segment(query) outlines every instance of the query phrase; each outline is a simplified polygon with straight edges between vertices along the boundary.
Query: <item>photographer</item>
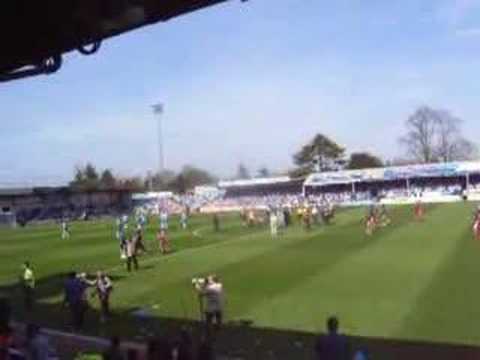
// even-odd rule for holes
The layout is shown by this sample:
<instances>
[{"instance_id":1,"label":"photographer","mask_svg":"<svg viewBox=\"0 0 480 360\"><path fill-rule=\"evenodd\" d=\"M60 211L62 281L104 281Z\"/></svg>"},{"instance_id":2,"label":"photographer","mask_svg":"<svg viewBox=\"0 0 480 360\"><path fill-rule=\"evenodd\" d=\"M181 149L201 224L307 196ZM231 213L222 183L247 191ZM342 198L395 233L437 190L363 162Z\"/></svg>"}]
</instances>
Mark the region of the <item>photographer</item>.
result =
<instances>
[{"instance_id":1,"label":"photographer","mask_svg":"<svg viewBox=\"0 0 480 360\"><path fill-rule=\"evenodd\" d=\"M223 313L224 297L223 286L218 277L214 275L210 275L205 279L194 279L194 284L200 297L201 312L204 314L208 333L210 330L213 324L217 329L222 325Z\"/></svg>"}]
</instances>

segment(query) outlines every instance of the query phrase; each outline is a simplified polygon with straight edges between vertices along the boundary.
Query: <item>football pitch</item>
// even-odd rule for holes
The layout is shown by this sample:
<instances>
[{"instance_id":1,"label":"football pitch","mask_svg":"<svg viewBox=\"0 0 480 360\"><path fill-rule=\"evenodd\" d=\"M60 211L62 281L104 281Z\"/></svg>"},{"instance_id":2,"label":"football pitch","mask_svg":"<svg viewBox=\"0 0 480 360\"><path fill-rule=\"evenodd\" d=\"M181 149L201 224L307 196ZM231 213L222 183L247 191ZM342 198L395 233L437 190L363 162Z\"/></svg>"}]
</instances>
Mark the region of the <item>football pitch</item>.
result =
<instances>
[{"instance_id":1,"label":"football pitch","mask_svg":"<svg viewBox=\"0 0 480 360\"><path fill-rule=\"evenodd\" d=\"M37 225L11 230L0 230L0 292L12 298L17 318L24 318L21 308L21 292L17 284L23 260L29 260L34 268L37 280L37 303L33 318L41 324L59 328L66 328L67 312L61 308L64 274L72 269L92 273L103 268L114 279L114 291L112 295L113 320L101 327L92 313L85 332L95 334L132 333L139 319L133 315L138 308L153 318L183 321L199 320L198 300L192 288L191 278L214 273L220 276L226 291L226 322L247 323L252 327L294 331L318 332L323 330L325 318L333 314L338 315L344 332L353 335L480 345L480 244L472 239L470 227L473 203L429 206L423 222L414 221L411 206L390 207L391 225L378 230L372 237L365 237L362 222L365 209L350 209L339 212L333 224L307 231L297 223L273 240L267 227L244 228L237 214L221 216L219 233L213 232L212 217L204 215L194 215L189 222L189 230L181 230L176 219L170 219L170 237L174 252L166 256L159 254L154 235L158 221L151 219L146 235L148 254L140 257L140 271L128 274L119 258L118 244L113 235L113 221L79 222L71 224L72 238L61 241L59 225ZM92 307L98 308L97 300L91 299Z\"/></svg>"}]
</instances>

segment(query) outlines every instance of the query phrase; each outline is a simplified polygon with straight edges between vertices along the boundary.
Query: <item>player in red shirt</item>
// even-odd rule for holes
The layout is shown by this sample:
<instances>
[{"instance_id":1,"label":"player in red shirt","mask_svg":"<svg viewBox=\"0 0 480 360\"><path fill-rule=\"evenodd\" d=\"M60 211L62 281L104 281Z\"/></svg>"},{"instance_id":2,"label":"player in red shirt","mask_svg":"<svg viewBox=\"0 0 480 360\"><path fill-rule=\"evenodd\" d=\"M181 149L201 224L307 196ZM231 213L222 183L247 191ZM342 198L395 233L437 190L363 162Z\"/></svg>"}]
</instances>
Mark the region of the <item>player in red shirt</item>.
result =
<instances>
[{"instance_id":1,"label":"player in red shirt","mask_svg":"<svg viewBox=\"0 0 480 360\"><path fill-rule=\"evenodd\" d=\"M479 206L476 211L474 216L473 227L472 225L473 234L476 240L480 240L480 206Z\"/></svg>"},{"instance_id":2,"label":"player in red shirt","mask_svg":"<svg viewBox=\"0 0 480 360\"><path fill-rule=\"evenodd\" d=\"M425 210L424 212L424 210L423 203L422 205L421 201L417 201L414 207L414 211L415 219L419 221L423 220Z\"/></svg>"},{"instance_id":3,"label":"player in red shirt","mask_svg":"<svg viewBox=\"0 0 480 360\"><path fill-rule=\"evenodd\" d=\"M162 254L168 254L166 253L170 252L170 243L165 230L159 230L157 234L157 239L159 243L160 251L161 249Z\"/></svg>"},{"instance_id":4,"label":"player in red shirt","mask_svg":"<svg viewBox=\"0 0 480 360\"><path fill-rule=\"evenodd\" d=\"M371 236L375 230L377 225L377 210L375 206L376 205L372 205L367 209L367 213L365 219L365 233L367 236Z\"/></svg>"}]
</instances>

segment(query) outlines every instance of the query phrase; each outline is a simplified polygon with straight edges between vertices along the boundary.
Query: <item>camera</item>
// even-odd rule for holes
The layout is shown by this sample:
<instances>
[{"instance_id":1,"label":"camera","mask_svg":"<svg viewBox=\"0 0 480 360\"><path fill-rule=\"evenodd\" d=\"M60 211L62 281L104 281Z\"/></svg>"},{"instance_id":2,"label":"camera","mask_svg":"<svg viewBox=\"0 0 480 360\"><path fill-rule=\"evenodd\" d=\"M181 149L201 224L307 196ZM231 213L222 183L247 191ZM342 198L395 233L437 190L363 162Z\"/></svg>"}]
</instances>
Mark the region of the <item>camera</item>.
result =
<instances>
[{"instance_id":1,"label":"camera","mask_svg":"<svg viewBox=\"0 0 480 360\"><path fill-rule=\"evenodd\" d=\"M192 285L196 287L202 287L206 285L207 281L207 279L203 278L192 278Z\"/></svg>"}]
</instances>

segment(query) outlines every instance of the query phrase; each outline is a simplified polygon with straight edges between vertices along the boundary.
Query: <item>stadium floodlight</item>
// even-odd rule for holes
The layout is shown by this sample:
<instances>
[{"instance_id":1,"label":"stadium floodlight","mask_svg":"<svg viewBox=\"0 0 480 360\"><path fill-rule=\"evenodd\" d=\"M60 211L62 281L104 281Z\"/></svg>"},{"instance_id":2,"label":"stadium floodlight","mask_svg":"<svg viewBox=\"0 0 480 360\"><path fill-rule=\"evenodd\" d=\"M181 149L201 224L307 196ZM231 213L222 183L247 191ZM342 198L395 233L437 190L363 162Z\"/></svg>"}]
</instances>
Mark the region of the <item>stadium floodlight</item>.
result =
<instances>
[{"instance_id":1,"label":"stadium floodlight","mask_svg":"<svg viewBox=\"0 0 480 360\"><path fill-rule=\"evenodd\" d=\"M157 114L158 122L158 141L159 163L159 173L163 172L165 168L165 163L163 145L163 141L162 120L162 116L164 112L164 107L163 103L158 103L153 105L152 104L153 112L156 116Z\"/></svg>"}]
</instances>

